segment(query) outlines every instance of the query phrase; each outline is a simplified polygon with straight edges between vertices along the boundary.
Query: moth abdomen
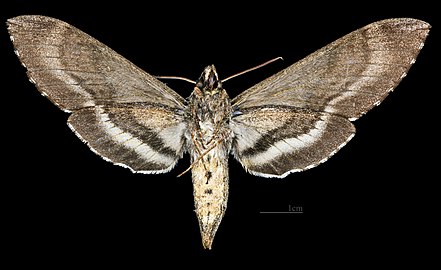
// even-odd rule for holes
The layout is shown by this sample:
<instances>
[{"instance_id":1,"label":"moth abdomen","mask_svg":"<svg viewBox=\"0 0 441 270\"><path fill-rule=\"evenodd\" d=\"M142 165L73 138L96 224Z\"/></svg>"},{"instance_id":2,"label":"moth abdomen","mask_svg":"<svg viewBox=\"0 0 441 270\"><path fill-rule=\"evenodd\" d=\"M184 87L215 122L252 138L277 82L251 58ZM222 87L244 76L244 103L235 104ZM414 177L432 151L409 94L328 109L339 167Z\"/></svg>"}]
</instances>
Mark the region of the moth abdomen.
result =
<instances>
[{"instance_id":1,"label":"moth abdomen","mask_svg":"<svg viewBox=\"0 0 441 270\"><path fill-rule=\"evenodd\" d=\"M193 189L195 204L195 210L198 220L203 244L204 248L210 249L217 230L226 210L228 197L228 168L227 164L228 154L224 151L222 143L211 150L199 160L193 163L192 171Z\"/></svg>"}]
</instances>

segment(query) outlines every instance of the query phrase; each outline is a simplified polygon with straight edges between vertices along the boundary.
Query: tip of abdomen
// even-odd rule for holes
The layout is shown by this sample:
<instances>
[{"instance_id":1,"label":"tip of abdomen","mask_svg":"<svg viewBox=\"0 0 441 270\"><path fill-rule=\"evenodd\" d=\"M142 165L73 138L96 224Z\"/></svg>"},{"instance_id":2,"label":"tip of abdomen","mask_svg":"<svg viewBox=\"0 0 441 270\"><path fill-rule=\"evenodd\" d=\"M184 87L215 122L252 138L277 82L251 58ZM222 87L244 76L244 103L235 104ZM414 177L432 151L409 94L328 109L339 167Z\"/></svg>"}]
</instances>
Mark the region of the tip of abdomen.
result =
<instances>
[{"instance_id":1,"label":"tip of abdomen","mask_svg":"<svg viewBox=\"0 0 441 270\"><path fill-rule=\"evenodd\" d=\"M218 213L216 214L218 215L213 215L213 213L209 213L206 215L198 215L200 230L202 241L203 247L206 249L211 249L213 241L223 215L223 211ZM203 212L205 211L200 211Z\"/></svg>"},{"instance_id":2,"label":"tip of abdomen","mask_svg":"<svg viewBox=\"0 0 441 270\"><path fill-rule=\"evenodd\" d=\"M212 245L214 237L214 235L206 234L202 234L202 242L204 249L208 249L211 250Z\"/></svg>"}]
</instances>

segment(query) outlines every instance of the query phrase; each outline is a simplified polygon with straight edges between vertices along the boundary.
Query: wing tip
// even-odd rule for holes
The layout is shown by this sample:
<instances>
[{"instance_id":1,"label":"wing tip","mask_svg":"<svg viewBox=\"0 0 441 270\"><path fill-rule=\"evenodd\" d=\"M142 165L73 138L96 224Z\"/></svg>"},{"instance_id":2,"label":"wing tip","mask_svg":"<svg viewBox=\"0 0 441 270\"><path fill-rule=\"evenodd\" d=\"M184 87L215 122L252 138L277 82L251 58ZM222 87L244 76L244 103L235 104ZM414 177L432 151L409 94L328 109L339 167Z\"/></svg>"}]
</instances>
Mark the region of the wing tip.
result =
<instances>
[{"instance_id":1,"label":"wing tip","mask_svg":"<svg viewBox=\"0 0 441 270\"><path fill-rule=\"evenodd\" d=\"M7 19L7 23L16 23L33 21L38 20L57 20L58 22L58 19L42 15L20 15L18 16L12 17Z\"/></svg>"},{"instance_id":2,"label":"wing tip","mask_svg":"<svg viewBox=\"0 0 441 270\"><path fill-rule=\"evenodd\" d=\"M388 23L395 24L400 24L407 25L409 30L424 30L429 29L432 27L431 26L428 22L418 19L406 17L401 17L403 18L391 18L385 19L375 22L374 21L371 25Z\"/></svg>"},{"instance_id":3,"label":"wing tip","mask_svg":"<svg viewBox=\"0 0 441 270\"><path fill-rule=\"evenodd\" d=\"M11 35L12 32L17 31L22 27L24 28L27 27L31 27L29 28L35 27L41 24L45 24L50 23L67 26L69 26L67 23L55 18L41 15L19 15L19 16L8 18L6 21L7 29L10 35Z\"/></svg>"}]
</instances>

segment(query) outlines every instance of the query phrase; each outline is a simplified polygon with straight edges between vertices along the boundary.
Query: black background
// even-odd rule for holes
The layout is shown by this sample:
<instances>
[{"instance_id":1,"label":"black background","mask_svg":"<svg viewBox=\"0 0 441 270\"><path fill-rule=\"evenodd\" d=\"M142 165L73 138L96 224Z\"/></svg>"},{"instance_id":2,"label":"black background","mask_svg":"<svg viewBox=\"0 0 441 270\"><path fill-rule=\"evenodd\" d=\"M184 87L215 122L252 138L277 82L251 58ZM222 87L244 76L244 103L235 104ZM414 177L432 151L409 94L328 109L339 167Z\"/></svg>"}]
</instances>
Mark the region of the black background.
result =
<instances>
[{"instance_id":1,"label":"black background","mask_svg":"<svg viewBox=\"0 0 441 270\"><path fill-rule=\"evenodd\" d=\"M310 7L287 6L275 1L251 4L203 2L197 4L164 2L154 4L137 1L108 2L90 1L5 1L0 12L0 21L22 14L39 14L55 17L71 24L96 38L151 74L181 76L196 80L206 65L215 63L219 76L223 78L278 56L285 59L224 83L231 97L347 33L374 21L395 17L411 17L428 21L433 27L425 46L408 75L391 95L379 106L354 123L358 132L351 142L327 162L312 170L290 175L284 179L266 179L248 175L236 160L230 159L230 193L227 211L218 231L211 251L203 250L193 204L191 174L175 177L190 165L187 154L170 173L162 175L133 174L129 170L104 161L88 149L65 125L68 116L42 96L28 80L14 53L5 26L0 28L0 44L2 84L2 181L3 186L2 221L5 226L3 242L15 264L52 265L83 265L86 261L95 266L138 263L148 267L152 259L167 256L163 263L180 262L180 257L199 257L222 261L235 255L259 262L268 260L273 263L287 261L294 267L304 263L312 266L323 262L329 265L395 265L399 262L420 264L433 255L426 247L432 240L432 229L439 210L434 207L436 199L433 185L439 178L437 173L439 145L436 127L439 123L439 106L437 102L439 64L437 36L439 32L433 8L420 1L411 6L387 10L381 5L360 3L342 10L337 6L321 6L315 3ZM167 81L168 85L185 97L190 94L193 85L180 81ZM303 214L261 214L260 211L287 211L290 206L303 207ZM416 255L423 250L423 257Z\"/></svg>"}]
</instances>

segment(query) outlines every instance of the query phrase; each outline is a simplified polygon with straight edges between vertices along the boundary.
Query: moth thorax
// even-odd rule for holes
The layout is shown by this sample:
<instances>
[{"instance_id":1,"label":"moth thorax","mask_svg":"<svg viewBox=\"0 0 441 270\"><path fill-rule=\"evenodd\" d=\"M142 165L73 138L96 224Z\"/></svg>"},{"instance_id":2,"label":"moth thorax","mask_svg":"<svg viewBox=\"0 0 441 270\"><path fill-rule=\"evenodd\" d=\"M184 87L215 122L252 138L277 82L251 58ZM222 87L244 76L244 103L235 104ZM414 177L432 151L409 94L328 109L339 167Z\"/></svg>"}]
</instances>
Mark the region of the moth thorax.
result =
<instances>
[{"instance_id":1,"label":"moth thorax","mask_svg":"<svg viewBox=\"0 0 441 270\"><path fill-rule=\"evenodd\" d=\"M211 65L206 67L197 82L196 85L204 94L213 95L218 93L221 92L222 88L222 84L218 77L218 75L214 66L215 65Z\"/></svg>"}]
</instances>

